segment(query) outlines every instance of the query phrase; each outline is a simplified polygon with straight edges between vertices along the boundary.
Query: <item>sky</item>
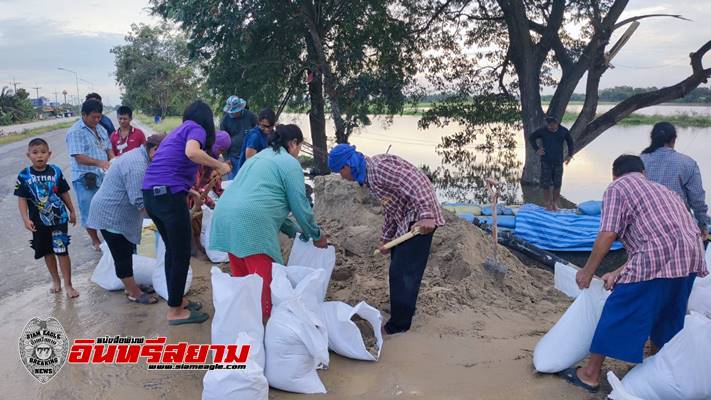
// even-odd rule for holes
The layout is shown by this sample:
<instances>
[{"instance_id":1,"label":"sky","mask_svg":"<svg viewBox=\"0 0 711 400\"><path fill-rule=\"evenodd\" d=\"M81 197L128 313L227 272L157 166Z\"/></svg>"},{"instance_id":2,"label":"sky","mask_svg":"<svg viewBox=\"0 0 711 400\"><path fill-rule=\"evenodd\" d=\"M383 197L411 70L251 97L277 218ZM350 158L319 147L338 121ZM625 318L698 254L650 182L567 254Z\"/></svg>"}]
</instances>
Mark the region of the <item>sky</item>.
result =
<instances>
[{"instance_id":1,"label":"sky","mask_svg":"<svg viewBox=\"0 0 711 400\"><path fill-rule=\"evenodd\" d=\"M98 1L94 0L53 1L25 0L0 0L0 86L11 86L13 79L30 91L32 97L36 97L33 87L40 86L39 94L54 100L56 91L61 102L63 89L68 92L68 98L77 94L75 74L59 70L60 67L76 71L79 78L79 92L81 97L92 90L101 94L106 104L113 105L120 103L120 88L115 84L113 55L108 50L123 43L132 23L157 23L158 19L150 15L146 9L149 0ZM671 85L690 74L689 53L696 50L711 37L711 8L705 0L631 0L622 18L640 14L657 13L680 14L694 21L690 22L667 18L646 19L628 43L613 61L615 68L604 75L601 84L602 88L623 85L642 87ZM706 56L706 65L711 65L711 56ZM584 92L584 85L580 85L577 92Z\"/></svg>"}]
</instances>

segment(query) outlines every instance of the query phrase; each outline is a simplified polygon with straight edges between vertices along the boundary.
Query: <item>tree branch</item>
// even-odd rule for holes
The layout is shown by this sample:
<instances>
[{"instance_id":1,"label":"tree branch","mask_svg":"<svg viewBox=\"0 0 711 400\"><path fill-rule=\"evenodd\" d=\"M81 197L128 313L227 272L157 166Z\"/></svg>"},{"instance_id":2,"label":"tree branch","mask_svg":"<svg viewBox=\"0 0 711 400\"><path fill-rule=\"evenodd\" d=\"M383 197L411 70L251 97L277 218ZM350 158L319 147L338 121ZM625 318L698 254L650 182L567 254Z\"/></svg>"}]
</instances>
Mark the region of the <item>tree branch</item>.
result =
<instances>
[{"instance_id":1,"label":"tree branch","mask_svg":"<svg viewBox=\"0 0 711 400\"><path fill-rule=\"evenodd\" d=\"M430 26L434 23L447 8L451 4L453 0L447 0L437 8L433 14L430 18L425 24L425 25L417 29L410 31L411 34L420 34L429 30Z\"/></svg>"},{"instance_id":2,"label":"tree branch","mask_svg":"<svg viewBox=\"0 0 711 400\"><path fill-rule=\"evenodd\" d=\"M635 95L630 97L595 119L578 135L574 135L577 150L583 148L603 132L636 110L683 97L701 84L706 83L711 75L711 68L704 69L702 62L703 57L711 50L711 41L707 41L699 50L690 54L692 70L692 74L688 77L675 85L648 92Z\"/></svg>"},{"instance_id":3,"label":"tree branch","mask_svg":"<svg viewBox=\"0 0 711 400\"><path fill-rule=\"evenodd\" d=\"M687 21L693 21L678 14L648 14L639 16L631 17L620 22L614 25L613 30L615 30L625 25L635 21L647 18L656 17L670 17L679 19Z\"/></svg>"}]
</instances>

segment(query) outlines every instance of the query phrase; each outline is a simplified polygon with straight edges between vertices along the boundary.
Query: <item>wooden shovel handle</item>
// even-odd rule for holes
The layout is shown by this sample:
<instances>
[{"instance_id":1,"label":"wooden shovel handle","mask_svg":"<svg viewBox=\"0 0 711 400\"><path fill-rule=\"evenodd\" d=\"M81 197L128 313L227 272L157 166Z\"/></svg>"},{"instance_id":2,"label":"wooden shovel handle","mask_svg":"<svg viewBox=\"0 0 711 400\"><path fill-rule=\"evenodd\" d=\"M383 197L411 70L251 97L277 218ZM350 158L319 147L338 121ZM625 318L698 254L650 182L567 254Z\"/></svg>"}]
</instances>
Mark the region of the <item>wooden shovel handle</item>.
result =
<instances>
[{"instance_id":1,"label":"wooden shovel handle","mask_svg":"<svg viewBox=\"0 0 711 400\"><path fill-rule=\"evenodd\" d=\"M390 249L414 237L415 236L420 234L420 230L418 226L416 228L409 232L383 245L383 249ZM376 249L373 254L376 255L380 253L380 249Z\"/></svg>"}]
</instances>

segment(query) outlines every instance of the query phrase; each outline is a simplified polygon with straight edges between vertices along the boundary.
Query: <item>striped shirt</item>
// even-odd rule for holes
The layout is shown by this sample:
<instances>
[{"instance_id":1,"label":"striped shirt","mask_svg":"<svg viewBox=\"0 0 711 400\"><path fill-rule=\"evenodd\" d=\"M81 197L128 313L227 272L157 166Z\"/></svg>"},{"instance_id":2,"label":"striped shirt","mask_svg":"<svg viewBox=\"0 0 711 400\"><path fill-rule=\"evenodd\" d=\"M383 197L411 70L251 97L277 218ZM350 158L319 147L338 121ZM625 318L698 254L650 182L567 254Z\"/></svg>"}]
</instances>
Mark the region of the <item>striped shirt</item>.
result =
<instances>
[{"instance_id":1,"label":"striped shirt","mask_svg":"<svg viewBox=\"0 0 711 400\"><path fill-rule=\"evenodd\" d=\"M648 179L663 185L675 192L683 199L689 209L693 211L699 227L707 227L709 223L708 208L705 198L705 192L703 188L700 170L697 163L690 157L680 153L669 147L662 147L651 153L641 155L645 168L645 174Z\"/></svg>"},{"instance_id":2,"label":"striped shirt","mask_svg":"<svg viewBox=\"0 0 711 400\"><path fill-rule=\"evenodd\" d=\"M122 235L129 241L135 244L140 244L143 217L140 211L144 208L143 197L141 187L145 173L150 161L144 145L130 151L112 161L111 166L107 172L102 184L93 198L90 207L87 226L96 229L105 229Z\"/></svg>"},{"instance_id":3,"label":"striped shirt","mask_svg":"<svg viewBox=\"0 0 711 400\"><path fill-rule=\"evenodd\" d=\"M630 283L662 278L672 278L685 277L694 272L700 277L705 276L707 272L699 229L682 201L675 193L663 186L647 179L640 173L630 173L619 178L609 185L604 194L600 231L615 232L627 250L628 259L617 283Z\"/></svg>"},{"instance_id":4,"label":"striped shirt","mask_svg":"<svg viewBox=\"0 0 711 400\"><path fill-rule=\"evenodd\" d=\"M413 223L423 219L434 219L436 226L443 226L445 221L432 184L423 172L407 161L397 156L384 154L366 158L366 177L365 184L380 201L383 208L385 221L382 229L381 240L385 242L409 232Z\"/></svg>"},{"instance_id":5,"label":"striped shirt","mask_svg":"<svg viewBox=\"0 0 711 400\"><path fill-rule=\"evenodd\" d=\"M108 152L111 148L111 144L107 133L103 125L97 124L96 129L96 133L85 124L82 118L79 118L68 131L66 135L66 141L71 159L71 178L73 182L77 180L87 173L93 173L99 176L103 176L104 172L100 167L85 165L78 162L74 156L79 155L83 155L98 160L108 161Z\"/></svg>"}]
</instances>

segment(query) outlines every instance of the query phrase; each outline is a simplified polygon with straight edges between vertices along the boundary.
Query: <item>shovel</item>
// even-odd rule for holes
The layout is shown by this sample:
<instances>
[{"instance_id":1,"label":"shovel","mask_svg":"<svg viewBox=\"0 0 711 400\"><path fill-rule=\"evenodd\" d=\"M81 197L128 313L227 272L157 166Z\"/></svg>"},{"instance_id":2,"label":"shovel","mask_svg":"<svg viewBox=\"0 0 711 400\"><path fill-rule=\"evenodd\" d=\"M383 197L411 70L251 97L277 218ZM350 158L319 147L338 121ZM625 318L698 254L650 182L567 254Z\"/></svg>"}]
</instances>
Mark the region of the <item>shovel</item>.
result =
<instances>
[{"instance_id":1,"label":"shovel","mask_svg":"<svg viewBox=\"0 0 711 400\"><path fill-rule=\"evenodd\" d=\"M498 186L498 182L492 179L487 179L486 181L488 190L492 203L492 217L493 221L492 228L493 257L487 257L484 263L484 268L502 278L506 273L509 268L498 260L498 238L497 215L498 199L499 195Z\"/></svg>"},{"instance_id":2,"label":"shovel","mask_svg":"<svg viewBox=\"0 0 711 400\"><path fill-rule=\"evenodd\" d=\"M414 237L415 236L420 234L420 230L419 227L415 227L415 229L383 245L383 249L390 249ZM376 249L373 254L374 255L383 254L380 253L380 249Z\"/></svg>"}]
</instances>

